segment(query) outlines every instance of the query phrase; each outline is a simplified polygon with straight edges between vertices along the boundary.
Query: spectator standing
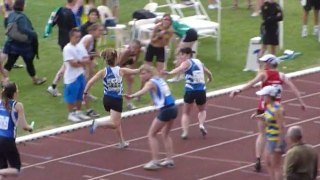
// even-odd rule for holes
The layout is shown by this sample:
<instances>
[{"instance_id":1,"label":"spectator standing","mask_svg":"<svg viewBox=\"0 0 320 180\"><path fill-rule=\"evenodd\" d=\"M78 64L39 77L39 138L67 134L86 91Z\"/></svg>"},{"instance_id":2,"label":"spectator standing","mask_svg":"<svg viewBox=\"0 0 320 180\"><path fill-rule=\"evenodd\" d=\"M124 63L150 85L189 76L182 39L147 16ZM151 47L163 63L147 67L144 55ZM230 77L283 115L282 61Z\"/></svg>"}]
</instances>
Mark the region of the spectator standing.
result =
<instances>
[{"instance_id":1,"label":"spectator standing","mask_svg":"<svg viewBox=\"0 0 320 180\"><path fill-rule=\"evenodd\" d=\"M260 57L264 55L265 51L267 50L267 46L270 45L271 47L270 53L274 55L275 55L277 46L278 46L279 42L279 29L278 22L283 20L283 14L281 8L278 3L274 2L274 0L266 0L263 4L261 8L261 12L263 21L261 25L262 46L260 53Z\"/></svg>"},{"instance_id":2,"label":"spectator standing","mask_svg":"<svg viewBox=\"0 0 320 180\"><path fill-rule=\"evenodd\" d=\"M320 1L318 0L301 0L301 4L303 7L303 24L301 37L306 37L308 34L308 30L307 26L308 22L308 18L310 10L313 9L314 15L314 22L313 35L318 35L319 29L319 19Z\"/></svg>"},{"instance_id":3,"label":"spectator standing","mask_svg":"<svg viewBox=\"0 0 320 180\"><path fill-rule=\"evenodd\" d=\"M286 155L284 162L284 180L314 180L317 178L318 168L318 157L317 153L312 146L304 143L303 140L303 134L301 126L293 126L288 129L286 138L287 142L290 147Z\"/></svg>"},{"instance_id":4,"label":"spectator standing","mask_svg":"<svg viewBox=\"0 0 320 180\"><path fill-rule=\"evenodd\" d=\"M36 72L33 61L36 56L38 59L38 39L37 35L32 26L32 24L28 17L23 13L25 5L25 0L15 0L13 7L13 12L9 14L6 26L11 23L16 22L18 28L21 33L27 35L28 39L26 42L20 42L8 37L5 43L3 53L8 55L8 59L4 67L6 71L10 71L13 67L20 55L26 65L27 72L32 79L34 85L39 85L43 84L46 80L46 78L39 78L36 76Z\"/></svg>"},{"instance_id":5,"label":"spectator standing","mask_svg":"<svg viewBox=\"0 0 320 180\"><path fill-rule=\"evenodd\" d=\"M11 176L17 176L20 174L21 164L20 156L15 142L16 134L16 129L19 125L23 130L27 131L32 132L33 128L27 124L23 104L20 102L16 101L18 90L16 83L7 83L3 88L1 95L0 108L0 117L1 115L0 124L0 179Z\"/></svg>"},{"instance_id":6,"label":"spectator standing","mask_svg":"<svg viewBox=\"0 0 320 180\"><path fill-rule=\"evenodd\" d=\"M91 118L87 116L81 111L81 106L83 98L83 94L86 82L85 81L85 71L84 67L91 63L89 56L85 48L82 43L79 43L81 36L81 32L76 29L72 29L69 34L70 34L70 42L63 49L63 57L65 69L64 76L64 99L67 104L68 109L69 113L68 116L68 120L75 122L79 122L81 120L87 120Z\"/></svg>"},{"instance_id":7,"label":"spectator standing","mask_svg":"<svg viewBox=\"0 0 320 180\"><path fill-rule=\"evenodd\" d=\"M138 62L141 51L141 45L140 41L136 40L135 40L131 42L128 47L120 51L119 59L117 63L120 67L125 67L133 69L138 67ZM124 77L127 83L127 89L126 93L129 94L133 93L132 92L132 88L134 80L134 76L132 75L126 75ZM131 99L126 99L127 103L127 109L130 110L137 108L133 105L133 104Z\"/></svg>"},{"instance_id":8,"label":"spectator standing","mask_svg":"<svg viewBox=\"0 0 320 180\"><path fill-rule=\"evenodd\" d=\"M65 7L60 7L56 9L56 10L52 12L47 24L44 35L45 38L48 37L52 30L52 29L56 24L58 27L58 45L60 46L61 52L67 43L70 41L69 36L69 32L70 32L72 28L77 27L77 24L74 12L73 11L77 6L77 0L67 0L67 5L66 3ZM47 91L55 97L62 95L58 92L57 85L59 81L63 75L65 69L64 65L62 65L56 74L51 86L48 87Z\"/></svg>"},{"instance_id":9,"label":"spectator standing","mask_svg":"<svg viewBox=\"0 0 320 180\"><path fill-rule=\"evenodd\" d=\"M93 24L98 22L99 18L100 17L99 12L96 8L93 8L89 10L88 17L88 21L82 25L81 24L80 29L82 37L86 35L87 33L88 35L88 27L92 25Z\"/></svg>"}]
</instances>

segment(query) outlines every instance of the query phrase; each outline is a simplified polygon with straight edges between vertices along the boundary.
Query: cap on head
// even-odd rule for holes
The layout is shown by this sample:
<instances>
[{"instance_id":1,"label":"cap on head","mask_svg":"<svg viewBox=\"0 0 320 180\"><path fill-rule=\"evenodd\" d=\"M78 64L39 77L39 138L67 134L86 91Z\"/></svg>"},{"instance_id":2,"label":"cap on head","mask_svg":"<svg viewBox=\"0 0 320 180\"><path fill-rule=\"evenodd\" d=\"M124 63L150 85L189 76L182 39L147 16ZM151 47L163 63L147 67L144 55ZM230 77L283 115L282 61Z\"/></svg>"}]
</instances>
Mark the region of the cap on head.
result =
<instances>
[{"instance_id":1,"label":"cap on head","mask_svg":"<svg viewBox=\"0 0 320 180\"><path fill-rule=\"evenodd\" d=\"M280 59L275 56L276 55L271 54L267 54L265 55L260 58L259 59L260 62L263 62L273 64L277 64L281 61L278 60Z\"/></svg>"},{"instance_id":2,"label":"cap on head","mask_svg":"<svg viewBox=\"0 0 320 180\"><path fill-rule=\"evenodd\" d=\"M264 87L260 90L256 92L257 95L262 96L268 95L272 97L277 97L281 92L282 91L281 88L274 86L268 85L270 86L266 86Z\"/></svg>"},{"instance_id":3,"label":"cap on head","mask_svg":"<svg viewBox=\"0 0 320 180\"><path fill-rule=\"evenodd\" d=\"M191 48L187 47L186 48L182 48L180 49L180 53L184 54L188 54L193 55L191 54L195 53Z\"/></svg>"}]
</instances>

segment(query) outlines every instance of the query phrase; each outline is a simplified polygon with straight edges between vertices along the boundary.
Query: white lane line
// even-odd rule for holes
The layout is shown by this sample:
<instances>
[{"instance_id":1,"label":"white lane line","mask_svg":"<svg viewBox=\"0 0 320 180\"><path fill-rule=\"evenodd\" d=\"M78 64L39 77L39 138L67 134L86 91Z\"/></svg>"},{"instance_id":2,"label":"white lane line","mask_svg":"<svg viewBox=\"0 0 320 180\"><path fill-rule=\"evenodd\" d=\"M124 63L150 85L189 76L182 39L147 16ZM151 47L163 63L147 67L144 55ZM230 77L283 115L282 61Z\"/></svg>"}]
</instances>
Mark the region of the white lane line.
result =
<instances>
[{"instance_id":1,"label":"white lane line","mask_svg":"<svg viewBox=\"0 0 320 180\"><path fill-rule=\"evenodd\" d=\"M296 81L310 84L316 85L320 85L320 83L319 82L308 80L298 79L294 81Z\"/></svg>"},{"instance_id":2,"label":"white lane line","mask_svg":"<svg viewBox=\"0 0 320 180\"><path fill-rule=\"evenodd\" d=\"M307 110L308 109L311 109L320 110L320 107L318 107L306 105ZM288 103L288 105L297 107L301 107L301 105L296 103Z\"/></svg>"},{"instance_id":3,"label":"white lane line","mask_svg":"<svg viewBox=\"0 0 320 180\"><path fill-rule=\"evenodd\" d=\"M290 89L286 89L282 90L282 92L293 93L295 93ZM307 93L303 91L300 91L299 94L301 95L305 95Z\"/></svg>"},{"instance_id":4,"label":"white lane line","mask_svg":"<svg viewBox=\"0 0 320 180\"><path fill-rule=\"evenodd\" d=\"M54 157L48 156L43 156L27 153L23 152L19 152L19 154L24 156L38 159L45 160L49 160L53 158Z\"/></svg>"},{"instance_id":5,"label":"white lane line","mask_svg":"<svg viewBox=\"0 0 320 180\"><path fill-rule=\"evenodd\" d=\"M49 138L53 138L54 139L66 141L70 142L74 142L84 144L98 146L106 146L106 144L94 142L87 141L75 139L68 138L55 136L49 136Z\"/></svg>"},{"instance_id":6,"label":"white lane line","mask_svg":"<svg viewBox=\"0 0 320 180\"><path fill-rule=\"evenodd\" d=\"M257 133L254 134L243 136L242 137L230 140L221 142L217 144L215 144L208 146L200 148L186 152L172 156L174 158L180 157L183 156L197 152L220 146L228 144L253 137L259 134ZM132 170L140 167L144 165L145 164L141 164L134 166L124 169L107 174L92 178L88 180L94 180L99 179L104 177L108 177L113 175L122 173L126 171ZM224 174L225 174L239 170L243 169L251 166L255 164L253 163L233 169L215 174L211 176L206 177L203 179L208 179L214 177L220 176ZM316 117L304 120L299 122L293 123L286 125L286 127L289 127L295 125L302 124L308 122L313 121L316 119L320 119L320 117L318 116Z\"/></svg>"},{"instance_id":7,"label":"white lane line","mask_svg":"<svg viewBox=\"0 0 320 180\"><path fill-rule=\"evenodd\" d=\"M110 169L102 168L98 167L85 164L78 163L69 161L57 161L60 163L72 166L75 166L85 168L92 169L97 171L101 171L107 173L114 172L114 171Z\"/></svg>"},{"instance_id":8,"label":"white lane line","mask_svg":"<svg viewBox=\"0 0 320 180\"><path fill-rule=\"evenodd\" d=\"M207 127L214 129L226 131L231 132L241 133L246 134L252 134L255 132L251 131L248 131L238 130L227 128L220 127L216 126L207 125Z\"/></svg>"},{"instance_id":9,"label":"white lane line","mask_svg":"<svg viewBox=\"0 0 320 180\"><path fill-rule=\"evenodd\" d=\"M302 119L299 118L290 116L285 116L285 119L289 119L297 121Z\"/></svg>"},{"instance_id":10,"label":"white lane line","mask_svg":"<svg viewBox=\"0 0 320 180\"><path fill-rule=\"evenodd\" d=\"M252 100L256 101L259 100L259 97L255 96L248 96L242 95L238 95L234 98L240 97L239 98Z\"/></svg>"},{"instance_id":11,"label":"white lane line","mask_svg":"<svg viewBox=\"0 0 320 180\"><path fill-rule=\"evenodd\" d=\"M270 176L266 173L262 172L257 172L246 170L242 170L239 172L248 173L246 174L251 174L259 176L269 177Z\"/></svg>"},{"instance_id":12,"label":"white lane line","mask_svg":"<svg viewBox=\"0 0 320 180\"><path fill-rule=\"evenodd\" d=\"M209 103L206 105L213 107L222 108L220 109L225 109L229 110L238 111L243 110L241 108L237 108L226 106L214 104Z\"/></svg>"},{"instance_id":13,"label":"white lane line","mask_svg":"<svg viewBox=\"0 0 320 180\"><path fill-rule=\"evenodd\" d=\"M201 180L205 180L209 179L223 175L234 172L240 170L241 170L254 165L256 163L251 163L253 164L242 166L237 168L231 169L227 171L222 172L209 176L202 178L198 179ZM320 146L320 144L318 144L316 145L312 146L315 148ZM298 123L294 123L289 126L291 126L295 125ZM284 157L285 155L286 154L282 155ZM313 119L315 118L310 118Z\"/></svg>"},{"instance_id":14,"label":"white lane line","mask_svg":"<svg viewBox=\"0 0 320 180\"><path fill-rule=\"evenodd\" d=\"M319 124L320 124L320 121L314 121L314 123Z\"/></svg>"},{"instance_id":15,"label":"white lane line","mask_svg":"<svg viewBox=\"0 0 320 180\"><path fill-rule=\"evenodd\" d=\"M187 155L183 157L186 158L195 159L199 160L214 161L226 163L239 164L251 164L252 162L241 161L225 159L212 158L208 157L204 157L192 155ZM149 150L135 148L131 148L131 147L127 150L132 150L137 152L150 153L152 152ZM159 152L160 155L164 155L167 153L163 152Z\"/></svg>"},{"instance_id":16,"label":"white lane line","mask_svg":"<svg viewBox=\"0 0 320 180\"><path fill-rule=\"evenodd\" d=\"M65 156L64 156L50 160L37 163L29 165L29 166L22 167L22 169L25 169L53 162L58 161L72 157L73 157L89 153L97 151L111 147L115 146L117 144L110 144L112 145L108 145L101 147L88 150L77 153L72 154ZM221 119L225 119L226 118L231 117L249 112L251 112L254 110L256 110L256 108L252 108L250 109L244 110L240 112L233 113L215 118L207 120L206 121L206 122L210 122L217 121ZM140 137L129 140L129 142L132 142L140 140L147 138L147 136L144 136ZM318 93L314 93L303 96L300 98L304 98L314 96L320 94L320 92L316 92ZM285 103L290 102L296 100L296 98L292 98L294 99L291 99L283 101L283 103ZM197 123L192 123L194 124L190 124L189 127L195 126L199 124ZM182 128L180 127L170 130L173 131L179 130Z\"/></svg>"},{"instance_id":17,"label":"white lane line","mask_svg":"<svg viewBox=\"0 0 320 180\"><path fill-rule=\"evenodd\" d=\"M151 180L162 180L160 179L151 177L140 175L135 174L131 173L121 173L124 175L138 178L142 179Z\"/></svg>"}]
</instances>

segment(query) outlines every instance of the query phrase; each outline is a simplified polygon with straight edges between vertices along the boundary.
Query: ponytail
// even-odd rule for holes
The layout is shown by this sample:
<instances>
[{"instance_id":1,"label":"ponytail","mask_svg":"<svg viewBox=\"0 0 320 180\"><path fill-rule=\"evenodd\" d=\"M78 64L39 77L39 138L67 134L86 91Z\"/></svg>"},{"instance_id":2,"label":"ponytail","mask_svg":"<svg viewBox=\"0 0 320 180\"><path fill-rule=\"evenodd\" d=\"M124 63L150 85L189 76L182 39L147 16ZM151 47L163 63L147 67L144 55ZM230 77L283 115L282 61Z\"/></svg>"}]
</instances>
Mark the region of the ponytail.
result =
<instances>
[{"instance_id":1,"label":"ponytail","mask_svg":"<svg viewBox=\"0 0 320 180\"><path fill-rule=\"evenodd\" d=\"M2 102L4 106L7 111L11 111L12 109L10 105L10 99L11 101L14 97L14 93L16 93L17 89L17 87L15 83L9 82L8 84L4 85L2 92L1 91L1 96Z\"/></svg>"}]
</instances>

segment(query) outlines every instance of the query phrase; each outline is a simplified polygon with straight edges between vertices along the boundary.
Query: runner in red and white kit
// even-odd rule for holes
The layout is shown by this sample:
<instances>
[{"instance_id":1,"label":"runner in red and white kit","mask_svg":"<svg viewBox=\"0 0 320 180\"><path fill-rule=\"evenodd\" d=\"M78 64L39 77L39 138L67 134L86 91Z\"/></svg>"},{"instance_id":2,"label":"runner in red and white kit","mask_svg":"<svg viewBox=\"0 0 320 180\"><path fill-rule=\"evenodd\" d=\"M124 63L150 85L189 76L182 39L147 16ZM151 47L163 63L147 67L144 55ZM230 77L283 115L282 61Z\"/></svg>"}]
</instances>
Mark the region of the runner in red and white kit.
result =
<instances>
[{"instance_id":1,"label":"runner in red and white kit","mask_svg":"<svg viewBox=\"0 0 320 180\"><path fill-rule=\"evenodd\" d=\"M296 96L300 103L303 110L305 110L305 105L303 101L300 96L300 94L298 90L289 78L285 76L285 74L278 71L277 68L279 63L279 59L275 56L271 54L266 54L259 59L260 67L261 70L257 73L256 77L247 83L241 88L230 93L230 97L232 98L243 91L253 87L256 83L261 82L261 88L270 85L276 86L280 86L279 89L282 89L282 84L287 84L291 89ZM260 173L261 169L261 158L263 153L265 142L264 132L265 124L261 119L258 119L257 123L259 134L257 137L255 149L256 149L256 158L257 158L255 166L255 170ZM259 115L263 114L265 110L265 104L260 97L257 111L251 117L251 118L255 117L259 117ZM280 103L281 99L281 92L277 98Z\"/></svg>"}]
</instances>

